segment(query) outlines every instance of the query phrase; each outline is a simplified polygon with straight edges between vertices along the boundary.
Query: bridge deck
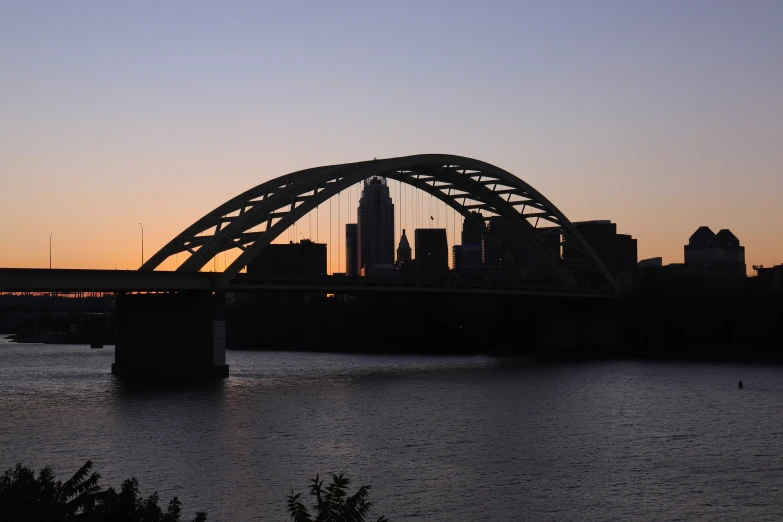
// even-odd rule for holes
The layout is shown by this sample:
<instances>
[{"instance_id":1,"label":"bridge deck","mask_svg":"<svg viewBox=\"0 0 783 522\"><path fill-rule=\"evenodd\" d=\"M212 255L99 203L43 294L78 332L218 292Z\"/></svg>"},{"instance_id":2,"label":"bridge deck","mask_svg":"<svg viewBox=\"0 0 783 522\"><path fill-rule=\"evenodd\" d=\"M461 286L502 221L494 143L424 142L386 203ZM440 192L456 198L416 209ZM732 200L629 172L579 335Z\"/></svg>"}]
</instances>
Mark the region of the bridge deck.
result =
<instances>
[{"instance_id":1,"label":"bridge deck","mask_svg":"<svg viewBox=\"0 0 783 522\"><path fill-rule=\"evenodd\" d=\"M526 286L488 283L484 282L436 281L409 281L397 279L371 279L363 277L329 277L315 280L259 278L240 275L227 287L227 291L289 290L294 291L321 291L329 293L382 292L433 293L450 293L494 295L498 294L563 296L597 298L617 298L614 294L593 289L576 289L536 286Z\"/></svg>"},{"instance_id":2,"label":"bridge deck","mask_svg":"<svg viewBox=\"0 0 783 522\"><path fill-rule=\"evenodd\" d=\"M0 270L0 291L9 292L99 292L205 290L213 289L214 274L204 273L188 273L169 271L154 272L150 271L61 269L27 269L5 268Z\"/></svg>"},{"instance_id":3,"label":"bridge deck","mask_svg":"<svg viewBox=\"0 0 783 522\"><path fill-rule=\"evenodd\" d=\"M217 288L218 273L161 271L77 270L61 269L0 269L0 292L116 292L185 291L190 290L238 292L271 291L319 292L340 294L362 292L450 293L458 294L554 296L611 299L617 297L613 294L592 289L578 289L494 284L483 282L438 281L428 282L393 279L372 279L360 277L325 277L317 279L280 279L251 277L243 274L238 276L225 288Z\"/></svg>"}]
</instances>

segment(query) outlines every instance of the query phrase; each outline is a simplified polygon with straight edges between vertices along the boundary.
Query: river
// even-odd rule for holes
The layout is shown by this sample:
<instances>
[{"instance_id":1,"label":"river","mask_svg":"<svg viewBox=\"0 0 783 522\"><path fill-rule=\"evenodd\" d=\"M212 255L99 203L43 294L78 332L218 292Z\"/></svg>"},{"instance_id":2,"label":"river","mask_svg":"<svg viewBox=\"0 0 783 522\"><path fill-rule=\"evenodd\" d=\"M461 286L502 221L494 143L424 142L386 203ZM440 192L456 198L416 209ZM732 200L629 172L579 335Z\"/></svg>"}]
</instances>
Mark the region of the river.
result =
<instances>
[{"instance_id":1,"label":"river","mask_svg":"<svg viewBox=\"0 0 783 522\"><path fill-rule=\"evenodd\" d=\"M228 351L231 377L213 385L160 389L129 387L109 374L114 348L94 349L84 346L19 345L0 340L0 470L20 462L38 469L49 463L63 479L91 458L105 485L119 486L123 479L136 476L145 494L157 489L164 501L179 495L189 518L197 510L206 510L211 521L287 520L284 497L292 490L304 492L315 473L346 471L355 485L371 484L372 513L395 520L460 521L487 520L779 520L783 514L783 369L779 366L642 362L598 362L574 364L541 364L527 360L474 357L363 356L314 353Z\"/></svg>"}]
</instances>

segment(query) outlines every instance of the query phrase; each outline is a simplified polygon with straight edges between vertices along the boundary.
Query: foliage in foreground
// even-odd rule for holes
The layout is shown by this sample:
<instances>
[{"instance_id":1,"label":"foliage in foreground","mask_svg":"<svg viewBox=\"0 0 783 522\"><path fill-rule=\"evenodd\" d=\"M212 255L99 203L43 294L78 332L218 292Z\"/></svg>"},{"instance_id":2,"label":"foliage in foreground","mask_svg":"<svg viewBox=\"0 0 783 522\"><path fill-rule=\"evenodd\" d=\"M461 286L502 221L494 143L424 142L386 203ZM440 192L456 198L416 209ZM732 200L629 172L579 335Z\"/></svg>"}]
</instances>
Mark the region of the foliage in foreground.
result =
<instances>
[{"instance_id":1,"label":"foliage in foreground","mask_svg":"<svg viewBox=\"0 0 783 522\"><path fill-rule=\"evenodd\" d=\"M349 496L347 492L350 480L341 473L339 475L331 474L332 482L324 488L323 482L318 475L311 481L310 494L316 497L316 504L314 505L315 517L312 516L306 506L299 501L301 494L293 494L293 489L288 498L288 511L293 522L364 522L372 504L368 501L370 485L363 486L353 495ZM376 522L387 522L386 518L382 515Z\"/></svg>"},{"instance_id":2,"label":"foliage in foreground","mask_svg":"<svg viewBox=\"0 0 783 522\"><path fill-rule=\"evenodd\" d=\"M104 491L98 483L100 475L92 471L92 464L89 460L66 482L55 481L53 469L48 466L42 469L36 477L35 471L20 464L0 476L0 522L180 522L181 504L177 497L172 498L165 510L159 506L159 496L156 492L146 498L140 497L138 481L134 478L124 481L118 493L111 487ZM311 481L310 492L316 499L313 516L299 500L301 494L289 495L287 505L289 514L294 522L364 522L371 506L368 499L370 486L363 486L353 495L348 495L349 479L342 473L338 475L332 474L332 482L324 488L318 476ZM198 512L193 522L205 522L207 518L206 512ZM382 516L376 522L386 522L386 518Z\"/></svg>"},{"instance_id":3,"label":"foliage in foreground","mask_svg":"<svg viewBox=\"0 0 783 522\"><path fill-rule=\"evenodd\" d=\"M158 505L159 499L157 492L144 499L140 497L138 481L134 478L124 481L118 493L112 487L104 490L98 485L100 474L92 472L92 464L89 460L66 482L54 481L54 471L48 466L42 469L36 478L34 471L19 464L14 469L6 471L0 479L0 520L11 522L59 522L63 521L96 522L180 522L181 504L177 497L173 497L165 511ZM206 513L199 512L193 522L206 522Z\"/></svg>"}]
</instances>

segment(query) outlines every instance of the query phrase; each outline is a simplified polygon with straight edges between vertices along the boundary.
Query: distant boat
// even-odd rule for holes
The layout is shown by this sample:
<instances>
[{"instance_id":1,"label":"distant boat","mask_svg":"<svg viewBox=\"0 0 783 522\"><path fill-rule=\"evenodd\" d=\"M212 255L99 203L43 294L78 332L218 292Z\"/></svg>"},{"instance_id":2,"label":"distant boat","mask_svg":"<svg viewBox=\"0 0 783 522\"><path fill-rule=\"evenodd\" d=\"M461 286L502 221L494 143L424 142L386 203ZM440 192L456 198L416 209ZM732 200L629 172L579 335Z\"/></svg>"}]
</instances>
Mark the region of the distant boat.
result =
<instances>
[{"instance_id":1,"label":"distant boat","mask_svg":"<svg viewBox=\"0 0 783 522\"><path fill-rule=\"evenodd\" d=\"M94 342L92 343L91 343L90 347L94 349L102 348L104 347L102 343Z\"/></svg>"}]
</instances>

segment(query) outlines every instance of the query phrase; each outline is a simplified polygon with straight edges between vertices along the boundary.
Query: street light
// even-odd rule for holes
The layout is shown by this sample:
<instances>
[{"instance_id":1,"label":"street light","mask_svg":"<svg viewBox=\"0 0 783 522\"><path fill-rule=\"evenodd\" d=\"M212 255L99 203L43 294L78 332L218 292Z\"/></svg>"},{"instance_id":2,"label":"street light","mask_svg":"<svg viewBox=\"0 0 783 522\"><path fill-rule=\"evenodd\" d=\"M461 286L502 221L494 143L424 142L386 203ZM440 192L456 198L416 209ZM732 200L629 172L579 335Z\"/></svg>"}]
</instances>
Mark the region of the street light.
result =
<instances>
[{"instance_id":1,"label":"street light","mask_svg":"<svg viewBox=\"0 0 783 522\"><path fill-rule=\"evenodd\" d=\"M141 229L141 264L143 267L144 261L144 251L143 253L144 245L144 240L143 227L141 223L137 223L140 225Z\"/></svg>"},{"instance_id":2,"label":"street light","mask_svg":"<svg viewBox=\"0 0 783 522\"><path fill-rule=\"evenodd\" d=\"M52 236L54 231L53 229L50 233L49 244L49 265L50 271L52 268Z\"/></svg>"}]
</instances>

